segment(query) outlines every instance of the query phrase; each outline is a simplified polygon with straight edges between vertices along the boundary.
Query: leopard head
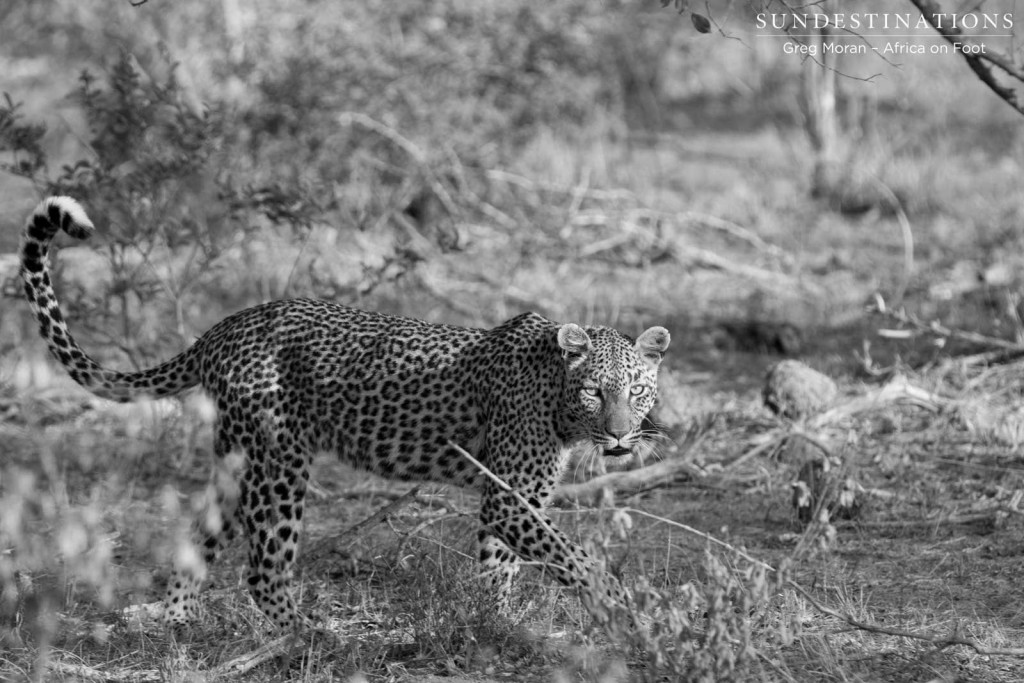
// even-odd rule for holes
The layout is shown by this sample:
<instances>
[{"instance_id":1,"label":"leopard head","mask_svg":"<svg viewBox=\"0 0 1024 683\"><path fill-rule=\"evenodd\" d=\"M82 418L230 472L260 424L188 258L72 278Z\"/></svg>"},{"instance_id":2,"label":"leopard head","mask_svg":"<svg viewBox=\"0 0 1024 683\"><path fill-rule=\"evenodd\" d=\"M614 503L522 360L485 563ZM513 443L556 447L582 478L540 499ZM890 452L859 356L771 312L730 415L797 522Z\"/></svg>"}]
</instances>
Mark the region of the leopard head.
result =
<instances>
[{"instance_id":1,"label":"leopard head","mask_svg":"<svg viewBox=\"0 0 1024 683\"><path fill-rule=\"evenodd\" d=\"M643 441L642 421L654 405L657 395L657 371L670 341L669 331L662 327L650 327L634 341L614 330L606 327L584 328L572 323L560 326L557 337L566 373L564 404L565 414L571 424L569 431L589 439L603 455L616 456L633 452Z\"/></svg>"}]
</instances>

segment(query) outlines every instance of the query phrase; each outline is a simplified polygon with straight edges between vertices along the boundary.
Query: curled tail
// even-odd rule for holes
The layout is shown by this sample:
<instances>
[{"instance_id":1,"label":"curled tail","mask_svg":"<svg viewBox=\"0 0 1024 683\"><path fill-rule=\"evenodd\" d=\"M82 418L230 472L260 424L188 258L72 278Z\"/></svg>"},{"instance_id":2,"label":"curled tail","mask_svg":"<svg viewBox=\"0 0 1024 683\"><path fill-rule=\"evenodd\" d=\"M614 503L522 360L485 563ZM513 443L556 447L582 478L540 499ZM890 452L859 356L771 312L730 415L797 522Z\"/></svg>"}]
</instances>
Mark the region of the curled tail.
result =
<instances>
[{"instance_id":1,"label":"curled tail","mask_svg":"<svg viewBox=\"0 0 1024 683\"><path fill-rule=\"evenodd\" d=\"M94 230L94 226L79 203L70 197L56 196L43 200L28 219L23 232L20 251L21 273L26 296L39 324L39 330L53 356L60 361L74 380L97 396L123 402L144 398L154 398L174 395L200 382L198 351L195 345L173 359L151 369L129 373L103 368L81 348L68 329L52 286L47 260L50 242L60 229L78 239L86 239Z\"/></svg>"}]
</instances>

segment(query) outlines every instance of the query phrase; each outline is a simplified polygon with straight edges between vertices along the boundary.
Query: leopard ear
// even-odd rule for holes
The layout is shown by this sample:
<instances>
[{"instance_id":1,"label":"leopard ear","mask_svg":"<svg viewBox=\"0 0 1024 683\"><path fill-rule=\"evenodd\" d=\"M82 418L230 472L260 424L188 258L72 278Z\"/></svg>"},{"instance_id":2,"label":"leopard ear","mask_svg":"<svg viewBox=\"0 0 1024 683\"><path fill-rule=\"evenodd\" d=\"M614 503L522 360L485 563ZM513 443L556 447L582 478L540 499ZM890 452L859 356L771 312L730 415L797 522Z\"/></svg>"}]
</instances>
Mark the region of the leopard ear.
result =
<instances>
[{"instance_id":1,"label":"leopard ear","mask_svg":"<svg viewBox=\"0 0 1024 683\"><path fill-rule=\"evenodd\" d=\"M566 323L559 328L557 336L558 344L562 351L562 356L570 370L576 368L586 360L592 349L592 344L589 337L581 326L571 323Z\"/></svg>"},{"instance_id":2,"label":"leopard ear","mask_svg":"<svg viewBox=\"0 0 1024 683\"><path fill-rule=\"evenodd\" d=\"M656 326L648 329L641 334L637 339L635 345L636 350L652 369L656 369L661 362L664 353L668 348L670 341L670 334L664 327Z\"/></svg>"}]
</instances>

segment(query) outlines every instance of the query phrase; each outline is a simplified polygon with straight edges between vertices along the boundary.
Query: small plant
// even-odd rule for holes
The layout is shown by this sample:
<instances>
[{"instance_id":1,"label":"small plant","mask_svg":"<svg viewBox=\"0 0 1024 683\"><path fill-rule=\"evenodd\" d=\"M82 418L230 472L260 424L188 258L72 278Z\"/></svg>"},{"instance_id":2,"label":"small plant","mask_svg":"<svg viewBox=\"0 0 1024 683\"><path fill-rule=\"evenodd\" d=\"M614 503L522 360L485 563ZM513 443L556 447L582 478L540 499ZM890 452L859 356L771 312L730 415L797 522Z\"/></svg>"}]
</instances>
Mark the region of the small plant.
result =
<instances>
[{"instance_id":1,"label":"small plant","mask_svg":"<svg viewBox=\"0 0 1024 683\"><path fill-rule=\"evenodd\" d=\"M137 367L165 351L166 337L152 321L162 316L173 317L183 294L216 257L229 233L206 220L206 207L184 197L212 181L213 161L224 135L222 114L216 109L197 113L189 105L170 65L165 79L159 80L146 73L130 55L124 52L108 73L103 84L88 71L83 71L73 95L90 125L86 152L82 158L62 166L53 176L40 142L45 126L23 123L19 105L7 97L0 111L0 149L10 152L12 160L1 168L31 180L41 196L68 194L81 200L104 230L102 250L109 267L98 284L92 272L75 272L78 286L66 288L65 305L77 328L85 330L121 349Z\"/></svg>"},{"instance_id":2,"label":"small plant","mask_svg":"<svg viewBox=\"0 0 1024 683\"><path fill-rule=\"evenodd\" d=\"M760 649L770 644L790 643L796 630L792 611L785 608L784 602L789 573L787 564L777 570L762 562L745 560L741 566L721 555L705 550L697 579L678 586L655 586L644 573L633 582L623 602L616 603L599 596L596 603L591 595L588 610L594 619L584 638L592 642L603 635L633 664L641 679L647 681L678 680L706 682L744 680L757 660ZM595 556L607 558L611 539L616 536L625 541L632 525L628 512L619 509L597 533ZM582 667L582 672L596 675L591 662Z\"/></svg>"}]
</instances>

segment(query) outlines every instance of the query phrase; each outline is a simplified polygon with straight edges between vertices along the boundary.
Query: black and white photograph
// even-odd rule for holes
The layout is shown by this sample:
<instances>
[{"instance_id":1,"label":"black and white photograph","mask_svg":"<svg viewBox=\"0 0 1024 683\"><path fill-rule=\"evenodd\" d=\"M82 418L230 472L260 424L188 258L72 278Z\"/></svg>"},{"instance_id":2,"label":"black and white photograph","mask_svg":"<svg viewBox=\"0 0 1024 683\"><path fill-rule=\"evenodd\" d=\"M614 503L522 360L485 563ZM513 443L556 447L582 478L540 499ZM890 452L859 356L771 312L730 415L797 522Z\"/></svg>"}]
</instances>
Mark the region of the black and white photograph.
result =
<instances>
[{"instance_id":1,"label":"black and white photograph","mask_svg":"<svg viewBox=\"0 0 1024 683\"><path fill-rule=\"evenodd\" d=\"M211 681L382 683L1018 683L1024 680L1024 1L987 0L0 0L0 680L16 682L191 683Z\"/></svg>"}]
</instances>

